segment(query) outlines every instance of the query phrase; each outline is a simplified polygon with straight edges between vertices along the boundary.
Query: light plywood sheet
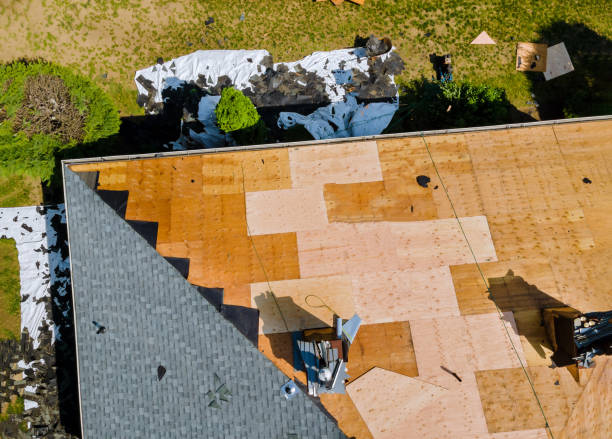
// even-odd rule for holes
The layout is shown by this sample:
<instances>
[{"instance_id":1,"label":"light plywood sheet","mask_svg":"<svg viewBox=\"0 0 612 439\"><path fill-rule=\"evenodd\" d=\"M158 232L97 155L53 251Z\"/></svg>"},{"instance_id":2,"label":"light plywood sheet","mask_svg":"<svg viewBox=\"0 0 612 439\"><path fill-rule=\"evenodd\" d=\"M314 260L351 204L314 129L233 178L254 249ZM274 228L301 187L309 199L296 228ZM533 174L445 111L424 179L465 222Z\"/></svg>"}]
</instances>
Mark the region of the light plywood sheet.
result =
<instances>
[{"instance_id":1,"label":"light plywood sheet","mask_svg":"<svg viewBox=\"0 0 612 439\"><path fill-rule=\"evenodd\" d=\"M371 272L399 269L396 242L394 241L387 222L376 222L374 223L331 223L324 229L313 231L297 232L300 272L302 278L352 273Z\"/></svg>"},{"instance_id":2,"label":"light plywood sheet","mask_svg":"<svg viewBox=\"0 0 612 439\"><path fill-rule=\"evenodd\" d=\"M514 431L495 433L489 435L488 439L548 439L549 437L545 428L540 428L542 429L524 430Z\"/></svg>"},{"instance_id":3,"label":"light plywood sheet","mask_svg":"<svg viewBox=\"0 0 612 439\"><path fill-rule=\"evenodd\" d=\"M372 141L357 142L334 144L322 144L303 147L293 147L288 150L291 173L292 187L319 186L328 183L336 183L343 184L383 180L381 170L376 142Z\"/></svg>"},{"instance_id":4,"label":"light plywood sheet","mask_svg":"<svg viewBox=\"0 0 612 439\"><path fill-rule=\"evenodd\" d=\"M298 279L270 282L251 283L251 290L252 306L259 310L259 334L266 334L324 327L333 326L333 311L340 317L347 319L351 318L355 312L352 295L352 284L349 276L332 276L320 278ZM274 296L270 293L270 289L274 292ZM286 328L283 316L288 326Z\"/></svg>"},{"instance_id":5,"label":"light plywood sheet","mask_svg":"<svg viewBox=\"0 0 612 439\"><path fill-rule=\"evenodd\" d=\"M403 222L331 223L324 229L312 231L297 232L301 277L312 277L328 275L398 270L426 270L437 267L473 262L474 258L455 219ZM497 260L495 251L488 228L486 218L482 217L459 218L479 263Z\"/></svg>"},{"instance_id":6,"label":"light plywood sheet","mask_svg":"<svg viewBox=\"0 0 612 439\"><path fill-rule=\"evenodd\" d=\"M324 200L321 188L314 187L254 192L245 193L247 221L251 235L260 235L322 229L328 224Z\"/></svg>"},{"instance_id":7,"label":"light plywood sheet","mask_svg":"<svg viewBox=\"0 0 612 439\"><path fill-rule=\"evenodd\" d=\"M353 275L353 291L356 311L365 323L379 323L441 317L446 316L459 316L459 311L449 267L439 267L434 269L419 271L394 271L363 273Z\"/></svg>"},{"instance_id":8,"label":"light plywood sheet","mask_svg":"<svg viewBox=\"0 0 612 439\"><path fill-rule=\"evenodd\" d=\"M420 375L433 376L447 373L442 368L446 368L460 376L464 373L477 370L499 369L520 366L519 359L524 363L524 358L521 345L511 313L504 313L503 321L497 313L455 317L451 317L410 321L413 343ZM512 346L513 342L516 350Z\"/></svg>"},{"instance_id":9,"label":"light plywood sheet","mask_svg":"<svg viewBox=\"0 0 612 439\"><path fill-rule=\"evenodd\" d=\"M420 412L419 417L413 425L414 438L439 439L466 438L487 433L487 426L479 395L474 372L466 372L461 375L461 383L454 377L448 374L417 378L429 383L440 386L447 390L434 403L427 406Z\"/></svg>"},{"instance_id":10,"label":"light plywood sheet","mask_svg":"<svg viewBox=\"0 0 612 439\"><path fill-rule=\"evenodd\" d=\"M612 361L612 357L597 357L595 368L582 394L573 409L559 439L604 439L612 437L612 402Z\"/></svg>"},{"instance_id":11,"label":"light plywood sheet","mask_svg":"<svg viewBox=\"0 0 612 439\"><path fill-rule=\"evenodd\" d=\"M407 376L417 377L418 372L409 321L377 324L362 324L350 348L347 365L348 373L352 380L356 379L374 367L378 367Z\"/></svg>"},{"instance_id":12,"label":"light plywood sheet","mask_svg":"<svg viewBox=\"0 0 612 439\"><path fill-rule=\"evenodd\" d=\"M486 217L482 216L459 218L461 228L456 219L445 219L430 221L403 223L391 223L391 231L397 246L397 252L400 266L412 269L430 268L435 266L458 265L473 262L475 257L478 262L488 262L497 260L496 251L492 241ZM467 236L468 245L463 233Z\"/></svg>"},{"instance_id":13,"label":"light plywood sheet","mask_svg":"<svg viewBox=\"0 0 612 439\"><path fill-rule=\"evenodd\" d=\"M448 392L441 387L379 368L374 368L347 386L347 392L368 426L374 438L379 439L404 437L408 432L413 430L414 424L419 422L419 414L424 408Z\"/></svg>"}]
</instances>

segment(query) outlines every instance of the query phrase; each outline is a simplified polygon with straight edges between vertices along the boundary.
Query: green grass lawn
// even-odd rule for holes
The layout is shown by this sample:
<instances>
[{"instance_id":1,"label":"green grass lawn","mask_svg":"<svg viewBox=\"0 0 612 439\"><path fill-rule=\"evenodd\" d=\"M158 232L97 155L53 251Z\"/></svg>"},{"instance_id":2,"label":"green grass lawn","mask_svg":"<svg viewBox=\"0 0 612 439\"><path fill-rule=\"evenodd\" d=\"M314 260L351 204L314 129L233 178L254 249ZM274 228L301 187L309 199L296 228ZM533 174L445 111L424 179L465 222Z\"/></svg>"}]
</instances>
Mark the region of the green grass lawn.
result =
<instances>
[{"instance_id":1,"label":"green grass lawn","mask_svg":"<svg viewBox=\"0 0 612 439\"><path fill-rule=\"evenodd\" d=\"M189 0L178 2L163 0L101 0L95 1L30 0L23 2L0 3L0 44L7 49L0 57L41 56L62 64L72 66L97 81L109 92L124 115L141 113L134 103L135 95L133 80L134 71L154 63L159 56L169 59L200 49L268 49L277 61L295 60L312 52L352 46L356 36L378 35L390 37L406 62L407 70L397 79L401 82L432 74L428 54L452 52L456 78L488 83L504 87L512 104L523 109L531 98L532 82L527 75L515 71L515 46L518 41L540 41L552 44L562 41L572 47L572 57L602 55L604 62L610 62L609 42L612 37L612 17L607 0L493 0L486 2L450 0L367 0L362 7L346 2L338 8L328 2L314 2L307 0L268 0L260 2L247 2L236 0ZM468 43L484 29L498 44L494 46L472 46ZM207 27L203 21L212 16L216 22ZM580 28L589 29L589 35L576 32ZM568 27L560 28L557 23L567 23ZM246 20L238 19L243 12Z\"/></svg>"},{"instance_id":2,"label":"green grass lawn","mask_svg":"<svg viewBox=\"0 0 612 439\"><path fill-rule=\"evenodd\" d=\"M20 291L19 268L16 245L14 239L0 239L0 339L13 338L18 339L20 332Z\"/></svg>"}]
</instances>

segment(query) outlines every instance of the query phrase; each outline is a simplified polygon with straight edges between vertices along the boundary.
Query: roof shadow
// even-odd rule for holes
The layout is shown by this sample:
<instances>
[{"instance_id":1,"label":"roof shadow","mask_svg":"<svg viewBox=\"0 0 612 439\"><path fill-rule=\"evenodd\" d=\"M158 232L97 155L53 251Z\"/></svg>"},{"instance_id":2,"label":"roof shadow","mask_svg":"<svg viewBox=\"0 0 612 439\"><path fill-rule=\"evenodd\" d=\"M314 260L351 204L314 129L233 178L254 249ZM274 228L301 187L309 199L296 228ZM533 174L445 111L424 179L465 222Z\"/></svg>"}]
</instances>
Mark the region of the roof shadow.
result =
<instances>
[{"instance_id":1,"label":"roof shadow","mask_svg":"<svg viewBox=\"0 0 612 439\"><path fill-rule=\"evenodd\" d=\"M546 308L560 308L567 307L567 305L542 291L537 286L527 283L522 276L516 276L512 270L508 270L505 276L493 278L488 278L489 288L489 299L493 301L502 312L511 312L515 313L516 328L518 335L524 336L542 360L547 357L544 347L550 351L554 350L547 336L541 311Z\"/></svg>"},{"instance_id":2,"label":"roof shadow","mask_svg":"<svg viewBox=\"0 0 612 439\"><path fill-rule=\"evenodd\" d=\"M272 336L270 340L271 349L275 357L283 359L294 366L294 370L302 370L301 363L301 358L296 352L295 334L303 332L300 328L314 329L323 328L330 328L328 324L297 304L291 296L277 296L268 291L253 297L255 305L260 311L259 315L262 323L261 333ZM291 349L288 349L286 344L290 339L280 336L280 334L287 334L292 333L291 344ZM262 309L271 311L261 313ZM265 318L271 315L275 318Z\"/></svg>"}]
</instances>

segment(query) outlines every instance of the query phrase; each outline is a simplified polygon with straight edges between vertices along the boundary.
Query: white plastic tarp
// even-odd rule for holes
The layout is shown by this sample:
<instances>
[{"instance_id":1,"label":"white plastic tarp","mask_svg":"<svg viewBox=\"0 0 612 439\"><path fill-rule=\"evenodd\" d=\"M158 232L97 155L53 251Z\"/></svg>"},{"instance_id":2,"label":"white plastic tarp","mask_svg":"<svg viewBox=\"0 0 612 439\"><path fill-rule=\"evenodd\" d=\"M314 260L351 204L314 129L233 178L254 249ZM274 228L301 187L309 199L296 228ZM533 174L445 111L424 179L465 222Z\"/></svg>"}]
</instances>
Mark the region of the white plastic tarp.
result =
<instances>
[{"instance_id":1,"label":"white plastic tarp","mask_svg":"<svg viewBox=\"0 0 612 439\"><path fill-rule=\"evenodd\" d=\"M307 116L291 112L280 112L278 126L285 129L291 128L297 124L302 125L316 140L334 138L363 136L380 134L389 124L398 107L398 103L380 103L358 104L354 96L347 96L346 102L333 103L325 107L319 108Z\"/></svg>"},{"instance_id":2,"label":"white plastic tarp","mask_svg":"<svg viewBox=\"0 0 612 439\"><path fill-rule=\"evenodd\" d=\"M69 258L63 259L60 251L49 251L57 242L57 233L51 225L51 219L56 215L60 215L61 223L65 223L65 211L63 203L55 208L48 208L44 210L36 206L9 208L0 208L0 238L11 238L15 240L17 249L20 270L21 320L21 331L27 329L33 342L35 350L39 345L38 339L42 322L46 321L52 331L52 343L57 336L52 316L48 315L45 308L45 302L38 299L50 298L50 287L53 282L58 289L58 294L62 296L66 295L69 278L59 277L55 273L62 271L66 272L69 267Z\"/></svg>"},{"instance_id":3,"label":"white plastic tarp","mask_svg":"<svg viewBox=\"0 0 612 439\"><path fill-rule=\"evenodd\" d=\"M167 87L175 87L184 82L197 81L200 75L205 75L207 86L214 86L220 76L228 76L236 88L243 90L251 86L249 80L252 76L264 73L266 67L258 66L269 53L265 50L200 50L187 55L137 71L135 75L136 85L140 94L147 94L147 90L136 79L142 75L145 79L150 80L156 89L155 102L162 102L162 91ZM331 102L338 102L343 100L346 93L341 81L337 82L338 70L350 71L355 68L367 75L369 66L365 48L351 48L324 52L315 52L297 61L273 64L275 71L282 63L292 72L299 65L308 72L314 72L323 79L326 85L326 91ZM392 50L380 56L383 62L392 52Z\"/></svg>"}]
</instances>

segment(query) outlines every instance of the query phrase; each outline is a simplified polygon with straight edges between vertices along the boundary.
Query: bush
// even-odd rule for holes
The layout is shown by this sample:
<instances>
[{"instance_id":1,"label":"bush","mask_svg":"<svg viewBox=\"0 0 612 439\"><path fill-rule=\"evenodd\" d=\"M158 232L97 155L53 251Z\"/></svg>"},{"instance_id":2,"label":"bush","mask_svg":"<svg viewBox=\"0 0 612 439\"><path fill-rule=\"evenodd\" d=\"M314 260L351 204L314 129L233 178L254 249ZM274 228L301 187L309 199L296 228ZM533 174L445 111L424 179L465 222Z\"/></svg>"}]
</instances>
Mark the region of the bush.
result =
<instances>
[{"instance_id":1,"label":"bush","mask_svg":"<svg viewBox=\"0 0 612 439\"><path fill-rule=\"evenodd\" d=\"M413 131L435 129L457 128L508 123L510 116L511 106L503 89L479 84L474 84L467 82L449 82L443 83L423 78L412 82L402 90L401 103L406 107L398 113L404 118L401 128L405 131Z\"/></svg>"},{"instance_id":2,"label":"bush","mask_svg":"<svg viewBox=\"0 0 612 439\"><path fill-rule=\"evenodd\" d=\"M249 128L254 126L260 121L260 117L255 107L249 98L244 95L241 91L233 88L224 88L221 94L221 98L215 110L217 121L219 128L226 132L230 132Z\"/></svg>"},{"instance_id":3,"label":"bush","mask_svg":"<svg viewBox=\"0 0 612 439\"><path fill-rule=\"evenodd\" d=\"M120 125L118 112L103 91L87 79L66 68L40 60L32 61L21 60L0 66L0 174L26 174L40 178L47 183L54 171L56 153L72 148L81 143L85 144L94 142L117 133Z\"/></svg>"}]
</instances>

